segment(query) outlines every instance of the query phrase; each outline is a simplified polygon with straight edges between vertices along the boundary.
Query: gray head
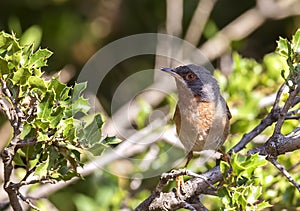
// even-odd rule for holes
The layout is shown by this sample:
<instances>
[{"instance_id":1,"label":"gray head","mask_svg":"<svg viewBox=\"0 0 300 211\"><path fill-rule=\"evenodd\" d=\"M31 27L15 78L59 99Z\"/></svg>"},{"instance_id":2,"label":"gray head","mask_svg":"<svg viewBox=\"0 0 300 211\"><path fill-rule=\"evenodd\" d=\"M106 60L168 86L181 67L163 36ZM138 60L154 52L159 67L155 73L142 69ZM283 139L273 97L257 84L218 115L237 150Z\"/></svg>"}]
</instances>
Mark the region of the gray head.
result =
<instances>
[{"instance_id":1,"label":"gray head","mask_svg":"<svg viewBox=\"0 0 300 211\"><path fill-rule=\"evenodd\" d=\"M184 86L193 92L194 95L198 95L200 97L201 101L215 101L217 97L217 96L221 95L219 93L219 87L216 80L215 79L208 70L203 67L197 65L191 64L183 66L180 66L176 68L162 68L160 69L171 74L175 77L177 82L177 86Z\"/></svg>"}]
</instances>

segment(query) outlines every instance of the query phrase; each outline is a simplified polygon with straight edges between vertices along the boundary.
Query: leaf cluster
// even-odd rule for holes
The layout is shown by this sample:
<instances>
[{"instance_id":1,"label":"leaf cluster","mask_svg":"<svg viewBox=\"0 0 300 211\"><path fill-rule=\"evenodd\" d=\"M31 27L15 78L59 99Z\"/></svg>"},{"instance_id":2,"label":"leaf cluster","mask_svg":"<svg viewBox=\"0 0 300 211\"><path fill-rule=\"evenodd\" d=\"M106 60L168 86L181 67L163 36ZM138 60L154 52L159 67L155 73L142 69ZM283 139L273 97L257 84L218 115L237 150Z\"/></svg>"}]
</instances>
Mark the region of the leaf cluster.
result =
<instances>
[{"instance_id":1,"label":"leaf cluster","mask_svg":"<svg viewBox=\"0 0 300 211\"><path fill-rule=\"evenodd\" d=\"M299 78L300 70L300 30L299 28L292 38L291 42L285 38L280 37L280 38L277 42L277 46L276 51L279 55L286 59L286 62L289 68L289 72L288 76L285 75L285 71L284 68L281 72L282 77L284 78L288 86L292 87L295 83L296 85L300 83L300 76Z\"/></svg>"},{"instance_id":2,"label":"leaf cluster","mask_svg":"<svg viewBox=\"0 0 300 211\"><path fill-rule=\"evenodd\" d=\"M261 201L260 197L262 196L262 186L258 177L255 177L255 173L256 169L264 166L267 162L264 157L255 154L247 157L237 153L234 153L231 157L230 164L221 160L220 167L220 171L226 176L229 170L231 172L224 179L222 187L218 190L218 194L222 201L223 205L226 210L260 210L265 208L270 207L269 202Z\"/></svg>"},{"instance_id":3,"label":"leaf cluster","mask_svg":"<svg viewBox=\"0 0 300 211\"><path fill-rule=\"evenodd\" d=\"M92 115L90 119L82 117L89 115L88 113L91 107L87 99L83 98L83 92L87 85L86 83L77 83L72 87L60 82L57 76L47 81L44 77L41 69L47 65L47 60L53 53L46 49L39 49L35 51L33 45L21 46L17 38L13 35L0 32L0 77L2 84L2 93L1 98L5 98L7 107L12 110L17 110L19 118L9 118L13 127L16 126L14 136L18 135L17 146L15 154L13 159L15 168L21 167L26 169L26 177L32 173L42 178L46 178L58 180L67 180L75 176L79 176L76 169L79 165L83 165L82 160L82 155L85 149L91 149L99 155L107 146L108 143L116 139L110 138L103 139L101 129L103 122L100 114ZM20 130L19 134L15 133Z\"/></svg>"}]
</instances>

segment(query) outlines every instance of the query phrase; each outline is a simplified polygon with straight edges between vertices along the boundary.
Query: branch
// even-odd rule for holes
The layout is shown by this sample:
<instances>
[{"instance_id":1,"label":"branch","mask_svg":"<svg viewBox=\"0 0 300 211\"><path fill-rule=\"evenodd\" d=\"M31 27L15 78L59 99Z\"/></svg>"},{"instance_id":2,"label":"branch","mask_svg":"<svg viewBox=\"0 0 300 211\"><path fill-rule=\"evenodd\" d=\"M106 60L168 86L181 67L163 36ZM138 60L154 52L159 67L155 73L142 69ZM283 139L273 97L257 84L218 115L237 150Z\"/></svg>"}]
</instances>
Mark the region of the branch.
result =
<instances>
[{"instance_id":1,"label":"branch","mask_svg":"<svg viewBox=\"0 0 300 211\"><path fill-rule=\"evenodd\" d=\"M267 160L271 162L282 174L282 175L286 177L290 183L291 183L296 187L299 192L300 192L300 186L292 177L284 167L280 164L278 162L276 159L277 158L271 157L267 157Z\"/></svg>"},{"instance_id":2,"label":"branch","mask_svg":"<svg viewBox=\"0 0 300 211\"><path fill-rule=\"evenodd\" d=\"M155 191L143 202L134 210L137 211L142 211L163 210L175 210L182 207L182 202L185 201L190 202L188 201L193 201L194 197L206 192L207 189L211 187L211 184L215 184L223 179L223 176L220 171L219 166L217 166L202 174L201 173L201 177L192 178L184 183L184 186L186 190L186 193L180 197L177 196L175 191L173 191L166 193ZM161 180L166 180L163 176ZM206 177L206 180L202 179ZM161 182L165 184L165 181Z\"/></svg>"},{"instance_id":3,"label":"branch","mask_svg":"<svg viewBox=\"0 0 300 211\"><path fill-rule=\"evenodd\" d=\"M1 107L5 113L9 112L11 114L7 115L7 116L13 129L13 137L8 146L4 148L1 154L4 166L4 188L8 195L12 208L17 211L21 211L22 209L21 205L18 198L19 190L14 188L14 183L10 182L10 180L13 170L13 160L17 149L17 145L20 140L20 135L23 129L23 123L24 113L19 109L17 101L13 96L7 86L5 81L2 79L0 79L1 87L1 93L6 96L6 100L9 100L9 107L6 102L5 104L3 99L0 99L2 103L1 102Z\"/></svg>"},{"instance_id":4,"label":"branch","mask_svg":"<svg viewBox=\"0 0 300 211\"><path fill-rule=\"evenodd\" d=\"M279 155L285 154L285 153L294 151L298 149L300 149L300 137L295 137L291 138L286 136L280 135L276 135L278 136L272 136L267 142L260 146L254 149L249 151L248 153L253 154L258 153L261 155L266 156L270 155L274 157L276 157Z\"/></svg>"},{"instance_id":5,"label":"branch","mask_svg":"<svg viewBox=\"0 0 300 211\"><path fill-rule=\"evenodd\" d=\"M296 89L290 87L289 96L285 104L280 113L279 118L275 126L274 133L274 134L278 134L282 131L281 130L283 124L288 111L292 106L296 96L299 94L300 90L300 85L296 86Z\"/></svg>"}]
</instances>

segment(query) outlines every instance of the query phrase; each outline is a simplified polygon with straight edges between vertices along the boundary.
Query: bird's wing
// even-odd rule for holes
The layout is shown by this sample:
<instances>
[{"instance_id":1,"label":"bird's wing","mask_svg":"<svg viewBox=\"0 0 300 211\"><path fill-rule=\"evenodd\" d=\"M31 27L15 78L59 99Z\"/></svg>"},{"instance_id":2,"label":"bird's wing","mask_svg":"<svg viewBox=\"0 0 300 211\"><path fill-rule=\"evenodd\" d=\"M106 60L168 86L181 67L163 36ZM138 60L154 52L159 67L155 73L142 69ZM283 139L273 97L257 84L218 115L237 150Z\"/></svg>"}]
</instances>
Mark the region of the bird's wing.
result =
<instances>
[{"instance_id":1,"label":"bird's wing","mask_svg":"<svg viewBox=\"0 0 300 211\"><path fill-rule=\"evenodd\" d=\"M228 118L229 121L232 117L231 113L227 104L226 102L226 110Z\"/></svg>"},{"instance_id":2,"label":"bird's wing","mask_svg":"<svg viewBox=\"0 0 300 211\"><path fill-rule=\"evenodd\" d=\"M175 111L174 116L173 118L176 126L176 130L177 134L180 134L181 122L181 117L180 110L177 104Z\"/></svg>"}]
</instances>

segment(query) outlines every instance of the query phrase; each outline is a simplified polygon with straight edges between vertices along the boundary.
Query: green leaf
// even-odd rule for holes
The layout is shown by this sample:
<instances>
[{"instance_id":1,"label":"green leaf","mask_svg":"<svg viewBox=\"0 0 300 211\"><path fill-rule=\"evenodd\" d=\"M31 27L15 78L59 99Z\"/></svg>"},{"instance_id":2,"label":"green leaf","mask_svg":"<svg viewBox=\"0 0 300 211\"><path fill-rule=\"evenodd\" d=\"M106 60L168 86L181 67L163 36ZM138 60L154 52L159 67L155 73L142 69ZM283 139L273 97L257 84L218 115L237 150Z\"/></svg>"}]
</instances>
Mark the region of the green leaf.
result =
<instances>
[{"instance_id":1,"label":"green leaf","mask_svg":"<svg viewBox=\"0 0 300 211\"><path fill-rule=\"evenodd\" d=\"M289 44L288 40L281 37L280 36L279 41L277 41L277 45L276 52L282 56L286 58L290 57L289 56L289 49L288 51L289 47L288 48Z\"/></svg>"},{"instance_id":2,"label":"green leaf","mask_svg":"<svg viewBox=\"0 0 300 211\"><path fill-rule=\"evenodd\" d=\"M70 170L66 167L64 168L63 168L58 172L60 173L59 178L56 179L58 180L62 180L66 181L72 179L73 177L77 177L82 178L80 174L72 170Z\"/></svg>"},{"instance_id":3,"label":"green leaf","mask_svg":"<svg viewBox=\"0 0 300 211\"><path fill-rule=\"evenodd\" d=\"M111 136L113 137L106 137L102 142L102 143L110 145L114 145L118 144L122 142L122 140L117 138L118 137Z\"/></svg>"},{"instance_id":4,"label":"green leaf","mask_svg":"<svg viewBox=\"0 0 300 211\"><path fill-rule=\"evenodd\" d=\"M63 100L67 99L65 97L65 92L67 88L67 85L60 82L57 77L52 79L50 85L49 84L49 89L53 89L54 93L54 99L57 100Z\"/></svg>"},{"instance_id":5,"label":"green leaf","mask_svg":"<svg viewBox=\"0 0 300 211\"><path fill-rule=\"evenodd\" d=\"M47 65L47 60L52 54L52 52L46 49L39 49L32 55L31 56L29 60L28 65L31 68L39 68ZM37 76L39 76L38 74Z\"/></svg>"},{"instance_id":6,"label":"green leaf","mask_svg":"<svg viewBox=\"0 0 300 211\"><path fill-rule=\"evenodd\" d=\"M270 205L269 202L264 201L262 202L257 205L257 209L259 210L263 210L267 208L272 207L271 203Z\"/></svg>"},{"instance_id":7,"label":"green leaf","mask_svg":"<svg viewBox=\"0 0 300 211\"><path fill-rule=\"evenodd\" d=\"M261 156L257 154L254 154L247 158L243 164L245 167L245 173L246 173L248 178L250 179L250 178L253 174L254 170L259 167L263 166L267 164L267 161L264 156Z\"/></svg>"},{"instance_id":8,"label":"green leaf","mask_svg":"<svg viewBox=\"0 0 300 211\"><path fill-rule=\"evenodd\" d=\"M53 97L52 93L48 92L46 92L46 94L44 98L42 99L41 103L38 104L37 111L37 117L41 119L42 121L44 120L45 122L49 120L49 116L51 115L52 111L53 101Z\"/></svg>"},{"instance_id":9,"label":"green leaf","mask_svg":"<svg viewBox=\"0 0 300 211\"><path fill-rule=\"evenodd\" d=\"M222 199L222 203L226 205L228 205L232 203L232 200L233 198L231 194L228 190L228 188L227 188L223 186L224 187L219 188L217 191L218 197L219 195Z\"/></svg>"},{"instance_id":10,"label":"green leaf","mask_svg":"<svg viewBox=\"0 0 300 211\"><path fill-rule=\"evenodd\" d=\"M74 140L76 136L75 137L76 131L77 126L75 126L79 123L72 117L69 118L64 120L63 119L60 123L60 130L62 130L63 136L65 138L70 141Z\"/></svg>"},{"instance_id":11,"label":"green leaf","mask_svg":"<svg viewBox=\"0 0 300 211\"><path fill-rule=\"evenodd\" d=\"M230 167L230 165L228 164L229 163L221 160L220 165L220 170L222 174L225 174Z\"/></svg>"},{"instance_id":12,"label":"green leaf","mask_svg":"<svg viewBox=\"0 0 300 211\"><path fill-rule=\"evenodd\" d=\"M4 31L1 31L0 34L0 48L2 48L6 43L7 37L6 39L6 35L8 34L4 33Z\"/></svg>"},{"instance_id":13,"label":"green leaf","mask_svg":"<svg viewBox=\"0 0 300 211\"><path fill-rule=\"evenodd\" d=\"M95 143L99 143L101 139L102 135L101 133L101 129L103 122L100 114L96 114L93 120L89 125L84 128L84 132L85 138L87 141L89 146L91 146L95 144Z\"/></svg>"},{"instance_id":14,"label":"green leaf","mask_svg":"<svg viewBox=\"0 0 300 211\"><path fill-rule=\"evenodd\" d=\"M2 75L8 74L10 71L8 67L8 62L0 57L0 77L2 77Z\"/></svg>"},{"instance_id":15,"label":"green leaf","mask_svg":"<svg viewBox=\"0 0 300 211\"><path fill-rule=\"evenodd\" d=\"M29 164L30 168L32 168L36 166L40 161L40 154L37 154L35 158L29 160Z\"/></svg>"},{"instance_id":16,"label":"green leaf","mask_svg":"<svg viewBox=\"0 0 300 211\"><path fill-rule=\"evenodd\" d=\"M57 149L56 147L52 146L51 146L47 149L49 149L49 168L50 170L54 170L58 167L56 166L59 165L59 160L60 154Z\"/></svg>"},{"instance_id":17,"label":"green leaf","mask_svg":"<svg viewBox=\"0 0 300 211\"><path fill-rule=\"evenodd\" d=\"M31 72L26 68L22 68L18 69L16 72L15 71L13 75L12 82L15 84L20 84L22 85L26 83L28 79L31 75Z\"/></svg>"},{"instance_id":18,"label":"green leaf","mask_svg":"<svg viewBox=\"0 0 300 211\"><path fill-rule=\"evenodd\" d=\"M21 157L20 153L16 153L13 159L13 160L15 164L15 165L22 166L26 166L26 164L24 163L22 158Z\"/></svg>"},{"instance_id":19,"label":"green leaf","mask_svg":"<svg viewBox=\"0 0 300 211\"><path fill-rule=\"evenodd\" d=\"M298 53L299 55L300 51L300 29L298 29L292 39L292 41L294 52Z\"/></svg>"},{"instance_id":20,"label":"green leaf","mask_svg":"<svg viewBox=\"0 0 300 211\"><path fill-rule=\"evenodd\" d=\"M44 119L36 118L34 122L34 123L38 129L39 128L43 130L42 131L46 132L48 129L50 123L49 121Z\"/></svg>"},{"instance_id":21,"label":"green leaf","mask_svg":"<svg viewBox=\"0 0 300 211\"><path fill-rule=\"evenodd\" d=\"M95 156L100 156L103 152L104 150L108 148L108 146L101 143L97 143L92 146L93 147L88 148L89 153L90 152Z\"/></svg>"},{"instance_id":22,"label":"green leaf","mask_svg":"<svg viewBox=\"0 0 300 211\"><path fill-rule=\"evenodd\" d=\"M49 116L50 126L51 128L55 128L59 124L61 120L64 116L65 107L59 106L53 110L52 111L51 115Z\"/></svg>"},{"instance_id":23,"label":"green leaf","mask_svg":"<svg viewBox=\"0 0 300 211\"><path fill-rule=\"evenodd\" d=\"M233 153L231 160L231 163L233 171L235 174L236 175L241 175L239 174L245 170L245 168L242 164L245 158L246 157L244 157L237 153Z\"/></svg>"},{"instance_id":24,"label":"green leaf","mask_svg":"<svg viewBox=\"0 0 300 211\"><path fill-rule=\"evenodd\" d=\"M79 112L84 113L82 114L87 114L91 107L90 108L90 104L88 100L89 99L86 99L81 96L82 97L78 97L80 98L74 102L73 100L72 103L72 104L68 110L69 111L65 114L68 116L73 116Z\"/></svg>"},{"instance_id":25,"label":"green leaf","mask_svg":"<svg viewBox=\"0 0 300 211\"><path fill-rule=\"evenodd\" d=\"M34 174L40 177L44 177L47 176L48 172L49 160L49 155L46 160L44 162L40 162L37 166L36 170L35 170Z\"/></svg>"},{"instance_id":26,"label":"green leaf","mask_svg":"<svg viewBox=\"0 0 300 211\"><path fill-rule=\"evenodd\" d=\"M22 140L31 132L32 126L29 124L25 124L21 133L20 138Z\"/></svg>"},{"instance_id":27,"label":"green leaf","mask_svg":"<svg viewBox=\"0 0 300 211\"><path fill-rule=\"evenodd\" d=\"M45 141L49 140L49 138L47 134L39 131L38 131L37 135L38 133L37 138L37 142L47 142Z\"/></svg>"},{"instance_id":28,"label":"green leaf","mask_svg":"<svg viewBox=\"0 0 300 211\"><path fill-rule=\"evenodd\" d=\"M33 88L37 88L43 91L46 91L47 89L47 87L45 81L41 78L34 76L30 76L28 79L28 81L29 85Z\"/></svg>"},{"instance_id":29,"label":"green leaf","mask_svg":"<svg viewBox=\"0 0 300 211\"><path fill-rule=\"evenodd\" d=\"M72 97L72 102L76 102L80 97L84 89L85 90L87 86L87 83L85 82L83 83L75 83L73 90Z\"/></svg>"}]
</instances>

